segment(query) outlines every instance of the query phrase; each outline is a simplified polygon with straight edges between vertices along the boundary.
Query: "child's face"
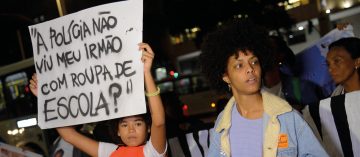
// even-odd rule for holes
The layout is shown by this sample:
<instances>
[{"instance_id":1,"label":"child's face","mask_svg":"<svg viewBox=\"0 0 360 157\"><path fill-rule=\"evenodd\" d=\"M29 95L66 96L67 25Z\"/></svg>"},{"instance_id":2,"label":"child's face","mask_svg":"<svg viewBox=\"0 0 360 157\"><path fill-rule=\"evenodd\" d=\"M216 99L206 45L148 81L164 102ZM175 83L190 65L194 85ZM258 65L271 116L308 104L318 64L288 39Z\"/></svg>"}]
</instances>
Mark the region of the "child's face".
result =
<instances>
[{"instance_id":1,"label":"child's face","mask_svg":"<svg viewBox=\"0 0 360 157\"><path fill-rule=\"evenodd\" d=\"M261 82L261 69L260 65L259 60L252 52L248 51L245 53L241 51L240 50L237 59L235 55L231 56L228 60L228 62L226 72L223 77L223 80L227 83L231 85L232 90L233 94L250 94L258 92L260 88Z\"/></svg>"},{"instance_id":2,"label":"child's face","mask_svg":"<svg viewBox=\"0 0 360 157\"><path fill-rule=\"evenodd\" d=\"M118 136L120 136L121 140L128 146L138 146L144 144L146 140L147 130L146 124L144 120L141 116L129 116L131 117L126 117L119 121Z\"/></svg>"}]
</instances>

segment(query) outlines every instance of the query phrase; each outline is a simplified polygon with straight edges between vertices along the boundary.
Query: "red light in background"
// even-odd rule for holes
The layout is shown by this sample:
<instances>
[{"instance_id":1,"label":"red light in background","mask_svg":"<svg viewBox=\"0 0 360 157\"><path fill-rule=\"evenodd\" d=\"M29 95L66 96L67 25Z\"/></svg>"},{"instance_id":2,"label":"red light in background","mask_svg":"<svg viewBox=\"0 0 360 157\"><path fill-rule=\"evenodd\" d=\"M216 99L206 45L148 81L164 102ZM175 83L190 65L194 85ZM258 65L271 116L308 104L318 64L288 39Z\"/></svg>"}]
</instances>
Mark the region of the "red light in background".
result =
<instances>
[{"instance_id":1,"label":"red light in background","mask_svg":"<svg viewBox=\"0 0 360 157\"><path fill-rule=\"evenodd\" d=\"M188 105L184 104L182 108L184 112L185 111L188 110Z\"/></svg>"},{"instance_id":2,"label":"red light in background","mask_svg":"<svg viewBox=\"0 0 360 157\"><path fill-rule=\"evenodd\" d=\"M25 86L25 92L28 93L30 91L29 86Z\"/></svg>"},{"instance_id":3,"label":"red light in background","mask_svg":"<svg viewBox=\"0 0 360 157\"><path fill-rule=\"evenodd\" d=\"M171 70L169 73L171 76L174 76L175 72Z\"/></svg>"},{"instance_id":4,"label":"red light in background","mask_svg":"<svg viewBox=\"0 0 360 157\"><path fill-rule=\"evenodd\" d=\"M184 117L185 116L189 116L188 109L188 105L186 104L185 103L182 107Z\"/></svg>"}]
</instances>

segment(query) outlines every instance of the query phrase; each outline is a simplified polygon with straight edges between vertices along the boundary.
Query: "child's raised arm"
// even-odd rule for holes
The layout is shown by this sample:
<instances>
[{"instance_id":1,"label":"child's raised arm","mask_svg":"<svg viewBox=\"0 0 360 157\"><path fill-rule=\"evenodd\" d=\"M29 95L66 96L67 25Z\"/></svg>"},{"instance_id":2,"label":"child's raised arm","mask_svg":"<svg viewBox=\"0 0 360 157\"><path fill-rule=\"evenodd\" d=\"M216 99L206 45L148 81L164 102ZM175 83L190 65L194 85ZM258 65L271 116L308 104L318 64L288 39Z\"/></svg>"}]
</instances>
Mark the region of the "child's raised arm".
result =
<instances>
[{"instance_id":1,"label":"child's raised arm","mask_svg":"<svg viewBox=\"0 0 360 157\"><path fill-rule=\"evenodd\" d=\"M71 144L82 151L93 157L98 156L98 152L99 142L88 137L82 134L75 130L75 128L70 126L66 126L68 127L62 127L56 128L56 129L62 138L67 142Z\"/></svg>"},{"instance_id":2,"label":"child's raised arm","mask_svg":"<svg viewBox=\"0 0 360 157\"><path fill-rule=\"evenodd\" d=\"M140 43L139 48L142 52L142 57L141 59L144 64L144 77L147 99L148 97L149 106L151 114L152 121L151 128L151 141L154 147L157 151L158 153L162 153L165 151L166 145L166 140L165 119L165 115L163 105L160 96L160 89L156 87L154 80L151 73L151 68L154 57L154 53L149 45L145 43Z\"/></svg>"},{"instance_id":3,"label":"child's raised arm","mask_svg":"<svg viewBox=\"0 0 360 157\"><path fill-rule=\"evenodd\" d=\"M74 129L74 127L68 126L67 127L63 127L57 128L56 129L60 135L63 139L79 149L88 154L91 156L98 156L98 150L99 142L92 139L86 136L85 136ZM38 82L37 78L36 73L34 73L31 80L30 81L30 89L32 93L36 96L37 96L38 90L37 92L38 88L37 84Z\"/></svg>"}]
</instances>

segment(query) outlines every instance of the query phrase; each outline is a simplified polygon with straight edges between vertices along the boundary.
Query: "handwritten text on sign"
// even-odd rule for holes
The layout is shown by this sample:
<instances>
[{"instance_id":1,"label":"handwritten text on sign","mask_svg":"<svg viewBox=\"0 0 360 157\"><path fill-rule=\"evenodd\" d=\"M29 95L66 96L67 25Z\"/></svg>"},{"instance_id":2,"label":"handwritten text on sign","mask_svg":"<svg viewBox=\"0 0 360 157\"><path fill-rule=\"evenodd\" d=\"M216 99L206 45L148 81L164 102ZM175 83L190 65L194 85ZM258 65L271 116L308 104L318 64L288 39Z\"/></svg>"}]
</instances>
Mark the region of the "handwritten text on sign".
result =
<instances>
[{"instance_id":1,"label":"handwritten text on sign","mask_svg":"<svg viewBox=\"0 0 360 157\"><path fill-rule=\"evenodd\" d=\"M142 38L142 1L138 0L132 0L113 3L91 8L50 21L35 25L29 27L34 53L34 60L38 78L38 116L39 126L44 129L92 122L139 114L146 112L143 81L143 65L140 60L141 54L138 50L137 44L141 42Z\"/></svg>"}]
</instances>

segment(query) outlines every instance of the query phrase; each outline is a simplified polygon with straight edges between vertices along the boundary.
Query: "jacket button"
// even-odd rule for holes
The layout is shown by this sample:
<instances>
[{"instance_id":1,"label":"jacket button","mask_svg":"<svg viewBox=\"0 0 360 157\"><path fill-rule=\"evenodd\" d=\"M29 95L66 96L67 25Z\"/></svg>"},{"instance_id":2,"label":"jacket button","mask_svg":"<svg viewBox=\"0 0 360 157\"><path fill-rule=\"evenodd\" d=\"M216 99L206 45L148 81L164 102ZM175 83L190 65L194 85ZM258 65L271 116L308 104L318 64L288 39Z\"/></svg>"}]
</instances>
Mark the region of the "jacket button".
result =
<instances>
[{"instance_id":1,"label":"jacket button","mask_svg":"<svg viewBox=\"0 0 360 157\"><path fill-rule=\"evenodd\" d=\"M269 147L266 149L270 150L273 148Z\"/></svg>"}]
</instances>

